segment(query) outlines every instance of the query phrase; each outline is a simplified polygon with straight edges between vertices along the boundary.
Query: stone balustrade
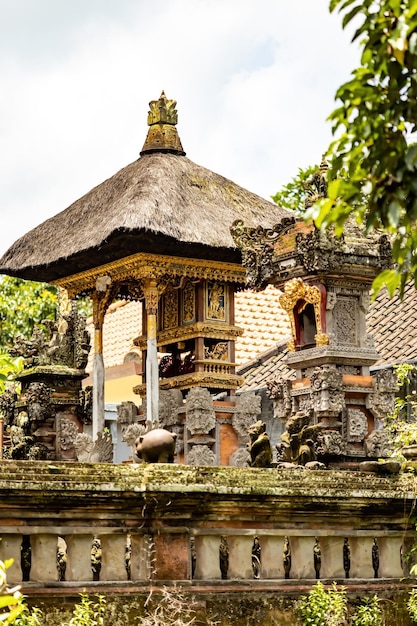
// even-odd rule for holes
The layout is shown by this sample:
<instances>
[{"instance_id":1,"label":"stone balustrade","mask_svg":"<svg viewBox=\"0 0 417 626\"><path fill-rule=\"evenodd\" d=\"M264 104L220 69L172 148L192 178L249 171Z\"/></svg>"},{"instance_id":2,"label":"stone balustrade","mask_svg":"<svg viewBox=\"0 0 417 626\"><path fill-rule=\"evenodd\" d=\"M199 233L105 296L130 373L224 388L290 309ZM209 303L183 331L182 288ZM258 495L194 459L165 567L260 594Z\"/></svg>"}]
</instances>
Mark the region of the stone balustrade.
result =
<instances>
[{"instance_id":1,"label":"stone balustrade","mask_svg":"<svg viewBox=\"0 0 417 626\"><path fill-rule=\"evenodd\" d=\"M317 578L343 583L384 582L390 578L391 588L403 588L411 566L406 556L414 540L414 530L410 520L415 498L413 476L405 474L391 478L345 471L315 471L149 464L94 464L3 461L0 466L0 559L15 559L8 572L9 583L22 583L24 593L59 595L59 588L99 588L103 585L114 592L137 586L141 588L166 581L181 581L196 592L209 585L221 593L232 587L251 593L266 586L272 590L291 588L293 596L302 591Z\"/></svg>"}]
</instances>

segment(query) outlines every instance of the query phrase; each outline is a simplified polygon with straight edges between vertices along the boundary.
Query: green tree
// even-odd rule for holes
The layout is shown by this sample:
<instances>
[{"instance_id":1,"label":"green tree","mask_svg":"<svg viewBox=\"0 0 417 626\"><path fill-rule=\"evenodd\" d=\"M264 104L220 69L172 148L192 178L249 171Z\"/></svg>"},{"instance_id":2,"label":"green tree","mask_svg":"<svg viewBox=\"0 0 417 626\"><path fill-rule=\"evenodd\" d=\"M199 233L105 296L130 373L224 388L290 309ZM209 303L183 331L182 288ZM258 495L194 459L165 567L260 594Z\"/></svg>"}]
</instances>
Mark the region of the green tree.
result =
<instances>
[{"instance_id":1,"label":"green tree","mask_svg":"<svg viewBox=\"0 0 417 626\"><path fill-rule=\"evenodd\" d=\"M358 221L364 223L366 229L381 228L392 234L395 269L384 271L373 284L377 290L385 283L391 295L398 288L402 291L407 280L412 276L417 286L417 147L416 143L417 117L417 2L413 0L330 0L330 11L341 12L343 29L348 25L357 27L353 39L361 43L361 65L352 72L351 79L339 88L335 96L339 104L329 117L335 139L329 147L328 156L330 163L328 197L316 204L310 214L319 228L334 224L339 235L343 230L344 221L353 213Z\"/></svg>"},{"instance_id":2,"label":"green tree","mask_svg":"<svg viewBox=\"0 0 417 626\"><path fill-rule=\"evenodd\" d=\"M27 338L31 336L34 325L39 323L44 319L55 319L57 300L57 288L48 284L29 281L7 276L0 276L0 352L6 351L13 343L13 338L20 333Z\"/></svg>"},{"instance_id":3,"label":"green tree","mask_svg":"<svg viewBox=\"0 0 417 626\"><path fill-rule=\"evenodd\" d=\"M311 176L319 169L318 164L304 168L299 168L296 176L292 178L290 182L283 186L271 199L279 206L295 212L299 215L302 215L307 195L305 188L305 185Z\"/></svg>"}]
</instances>

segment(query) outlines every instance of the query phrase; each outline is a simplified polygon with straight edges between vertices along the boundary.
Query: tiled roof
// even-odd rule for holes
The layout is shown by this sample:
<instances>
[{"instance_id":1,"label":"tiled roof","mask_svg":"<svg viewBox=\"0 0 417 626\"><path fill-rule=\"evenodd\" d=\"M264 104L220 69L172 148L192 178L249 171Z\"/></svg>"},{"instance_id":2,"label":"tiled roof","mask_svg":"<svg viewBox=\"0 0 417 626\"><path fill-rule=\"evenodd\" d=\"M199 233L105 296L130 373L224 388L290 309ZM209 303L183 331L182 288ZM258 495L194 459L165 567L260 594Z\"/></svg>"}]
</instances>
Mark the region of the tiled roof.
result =
<instances>
[{"instance_id":1,"label":"tiled roof","mask_svg":"<svg viewBox=\"0 0 417 626\"><path fill-rule=\"evenodd\" d=\"M276 376L280 376L289 379L295 377L295 372L287 367L285 360L288 351L286 343L282 343L261 354L249 362L238 368L238 374L244 377L245 383L240 387L240 391L247 391L257 389L265 388L267 381Z\"/></svg>"},{"instance_id":2,"label":"tiled roof","mask_svg":"<svg viewBox=\"0 0 417 626\"><path fill-rule=\"evenodd\" d=\"M264 291L256 292L248 290L237 293L235 297L235 324L244 329L244 335L237 340L235 347L237 364L243 364L254 359L260 354L288 340L291 334L288 317L279 304L280 291L272 286L268 286Z\"/></svg>"},{"instance_id":3,"label":"tiled roof","mask_svg":"<svg viewBox=\"0 0 417 626\"><path fill-rule=\"evenodd\" d=\"M412 282L406 285L403 300L396 296L390 299L386 290L380 292L376 300L371 305L367 320L368 332L374 337L375 347L381 358L375 365L397 364L416 360L417 356L417 292Z\"/></svg>"}]
</instances>

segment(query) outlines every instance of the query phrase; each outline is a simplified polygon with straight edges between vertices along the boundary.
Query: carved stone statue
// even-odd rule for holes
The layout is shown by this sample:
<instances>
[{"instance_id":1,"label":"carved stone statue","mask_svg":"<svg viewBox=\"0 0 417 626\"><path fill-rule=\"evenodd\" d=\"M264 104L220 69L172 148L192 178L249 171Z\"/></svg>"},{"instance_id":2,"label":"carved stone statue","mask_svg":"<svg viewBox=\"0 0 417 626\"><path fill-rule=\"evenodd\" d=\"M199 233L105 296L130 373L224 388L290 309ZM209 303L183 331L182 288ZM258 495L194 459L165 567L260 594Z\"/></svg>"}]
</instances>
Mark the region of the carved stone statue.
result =
<instances>
[{"instance_id":1,"label":"carved stone statue","mask_svg":"<svg viewBox=\"0 0 417 626\"><path fill-rule=\"evenodd\" d=\"M104 462L108 463L113 461L113 446L111 437L107 432L105 434L98 432L96 441L93 441L92 437L85 433L79 433L76 438L74 444L78 462L91 462L95 463Z\"/></svg>"},{"instance_id":2,"label":"carved stone statue","mask_svg":"<svg viewBox=\"0 0 417 626\"><path fill-rule=\"evenodd\" d=\"M248 432L250 440L248 444L248 450L250 454L251 461L250 462L251 467L270 467L272 463L272 451L269 437L266 432L266 423L259 420L249 428Z\"/></svg>"},{"instance_id":3,"label":"carved stone statue","mask_svg":"<svg viewBox=\"0 0 417 626\"><path fill-rule=\"evenodd\" d=\"M289 418L287 422L287 429L281 436L281 442L276 445L278 460L299 465L305 465L310 462L316 460L315 446L315 442L319 429L318 425L309 425L309 417L306 413L299 412Z\"/></svg>"}]
</instances>

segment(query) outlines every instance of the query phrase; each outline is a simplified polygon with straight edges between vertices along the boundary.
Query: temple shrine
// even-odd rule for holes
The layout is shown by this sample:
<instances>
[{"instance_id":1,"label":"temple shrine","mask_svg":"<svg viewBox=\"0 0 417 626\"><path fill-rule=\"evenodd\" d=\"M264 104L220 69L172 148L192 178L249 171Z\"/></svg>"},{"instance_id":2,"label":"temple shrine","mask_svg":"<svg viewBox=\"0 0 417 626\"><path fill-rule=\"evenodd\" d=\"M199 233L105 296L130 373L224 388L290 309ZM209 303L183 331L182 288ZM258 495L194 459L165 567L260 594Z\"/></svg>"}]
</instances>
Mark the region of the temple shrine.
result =
<instances>
[{"instance_id":1,"label":"temple shrine","mask_svg":"<svg viewBox=\"0 0 417 626\"><path fill-rule=\"evenodd\" d=\"M163 91L159 99L151 102L148 117L149 130L138 160L124 168L63 211L25 235L10 248L0 261L0 272L27 279L47 281L58 286L70 300L89 295L93 304L94 331L93 396L92 404L93 440L104 427L104 373L102 332L104 317L110 304L117 299L139 300L143 302L142 329L138 329L137 345L142 351L143 374L134 391L142 398L148 424L157 425L161 422L159 404L160 392L178 392L175 403L193 389L204 389L210 396L224 392L231 397L244 380L236 374L234 342L241 331L234 323L234 293L245 285L246 278L240 254L230 234L230 224L236 220L269 228L286 217L286 211L187 159L176 128L178 119L175 100L168 100ZM203 430L206 442L217 438L207 425ZM238 447L236 431L228 448L230 454Z\"/></svg>"}]
</instances>

